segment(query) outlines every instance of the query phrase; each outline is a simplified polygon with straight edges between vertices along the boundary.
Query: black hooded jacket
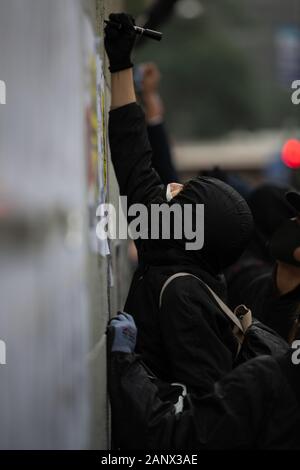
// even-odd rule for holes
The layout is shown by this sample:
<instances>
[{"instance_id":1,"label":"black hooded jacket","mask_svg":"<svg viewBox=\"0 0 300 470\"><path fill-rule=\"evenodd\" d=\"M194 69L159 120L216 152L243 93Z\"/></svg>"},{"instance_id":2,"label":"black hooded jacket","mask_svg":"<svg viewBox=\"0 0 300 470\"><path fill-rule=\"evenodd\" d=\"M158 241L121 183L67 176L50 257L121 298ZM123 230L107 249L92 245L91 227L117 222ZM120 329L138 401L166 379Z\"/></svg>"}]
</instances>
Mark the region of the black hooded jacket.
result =
<instances>
[{"instance_id":1,"label":"black hooded jacket","mask_svg":"<svg viewBox=\"0 0 300 470\"><path fill-rule=\"evenodd\" d=\"M175 199L179 202L205 203L205 234L204 249L198 252L186 251L181 240L165 240L139 241L138 246L140 266L135 274L125 307L126 311L134 316L138 329L137 349L147 367L166 382L180 382L187 386L188 393L181 411L177 412L172 404L161 397L158 389L135 354L109 353L108 379L112 411L113 435L116 447L142 449L205 449L300 448L299 426L300 422L299 403L300 386L298 367L293 366L289 355L278 360L269 356L261 356L235 367L237 345L231 325L202 284L192 276L180 277L172 281L165 292L159 309L159 297L163 284L173 273L188 272L199 277L226 301L226 287L220 271L239 256L251 232L252 221L247 206L241 197L227 186L209 178L192 180ZM151 165L151 153L143 113L135 103L111 111L109 130L112 159L122 195L127 195L129 204L141 202L147 205L159 200L165 201L165 188ZM256 334L257 328L254 324L248 331L245 342L251 342L257 356L264 353Z\"/></svg>"},{"instance_id":2,"label":"black hooded jacket","mask_svg":"<svg viewBox=\"0 0 300 470\"><path fill-rule=\"evenodd\" d=\"M183 272L191 273L199 277L226 301L226 288L223 277L219 274L223 268L234 261L240 254L251 235L252 219L247 205L242 197L226 184L213 178L196 178L185 185L183 190L170 204L192 204L194 214L196 204L204 203L204 245L202 250L185 250L186 239L156 240L139 241L138 246L140 266L134 277L124 310L134 316L139 332L137 351L143 355L143 361L162 379L182 382L192 388L207 391L216 380L232 369L237 349L237 343L232 331L232 326L197 279L191 277L175 279L169 286L164 295L161 310L158 301L161 289L165 281L174 273ZM162 185L159 177L151 165L151 149L148 141L144 115L139 106L133 103L110 112L109 134L112 159L121 194L128 196L128 205L135 203L143 203L148 206L154 202L165 202L166 187Z\"/></svg>"},{"instance_id":3,"label":"black hooded jacket","mask_svg":"<svg viewBox=\"0 0 300 470\"><path fill-rule=\"evenodd\" d=\"M256 449L281 450L300 450L300 412L299 399L300 393L299 366L292 364L290 351L277 360L273 357L262 355L246 362L235 369L213 385L212 389L206 394L198 394L188 393L182 401L183 406L179 409L162 395L161 386L151 379L137 356L133 354L113 353L109 356L109 368L108 383L112 409L113 438L114 446L123 449L181 450L190 451L235 449L236 450Z\"/></svg>"}]
</instances>

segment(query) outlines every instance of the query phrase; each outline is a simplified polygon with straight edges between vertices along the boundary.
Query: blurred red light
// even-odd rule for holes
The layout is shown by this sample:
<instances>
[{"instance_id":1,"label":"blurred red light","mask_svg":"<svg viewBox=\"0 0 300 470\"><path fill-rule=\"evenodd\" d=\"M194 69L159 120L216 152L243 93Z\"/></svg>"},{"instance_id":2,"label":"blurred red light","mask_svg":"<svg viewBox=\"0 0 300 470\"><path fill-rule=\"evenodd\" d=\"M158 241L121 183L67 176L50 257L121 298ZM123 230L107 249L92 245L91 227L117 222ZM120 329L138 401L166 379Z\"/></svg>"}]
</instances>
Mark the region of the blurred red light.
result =
<instances>
[{"instance_id":1,"label":"blurred red light","mask_svg":"<svg viewBox=\"0 0 300 470\"><path fill-rule=\"evenodd\" d=\"M300 141L299 141L295 139L289 139L284 145L282 149L281 158L285 165L291 168L299 168L300 166Z\"/></svg>"}]
</instances>

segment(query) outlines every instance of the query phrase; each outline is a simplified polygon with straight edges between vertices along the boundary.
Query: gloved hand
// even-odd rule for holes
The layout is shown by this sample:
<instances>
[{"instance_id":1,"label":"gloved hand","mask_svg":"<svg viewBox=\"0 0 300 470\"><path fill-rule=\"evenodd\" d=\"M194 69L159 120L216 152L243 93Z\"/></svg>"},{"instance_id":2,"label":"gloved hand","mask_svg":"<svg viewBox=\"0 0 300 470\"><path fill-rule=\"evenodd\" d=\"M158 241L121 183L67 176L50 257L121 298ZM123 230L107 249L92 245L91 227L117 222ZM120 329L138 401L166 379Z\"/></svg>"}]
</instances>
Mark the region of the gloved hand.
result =
<instances>
[{"instance_id":1,"label":"gloved hand","mask_svg":"<svg viewBox=\"0 0 300 470\"><path fill-rule=\"evenodd\" d=\"M111 352L116 352L133 353L136 345L137 329L134 320L132 316L128 314L123 312L119 312L117 316L110 321L107 329L108 341L111 346Z\"/></svg>"},{"instance_id":2,"label":"gloved hand","mask_svg":"<svg viewBox=\"0 0 300 470\"><path fill-rule=\"evenodd\" d=\"M105 28L105 39L104 41L106 52L108 56L110 64L109 68L112 73L133 67L131 60L131 54L135 41L136 35L133 28L135 22L133 17L124 13L118 14L109 14L109 20L123 25L120 30L114 28L108 24Z\"/></svg>"}]
</instances>

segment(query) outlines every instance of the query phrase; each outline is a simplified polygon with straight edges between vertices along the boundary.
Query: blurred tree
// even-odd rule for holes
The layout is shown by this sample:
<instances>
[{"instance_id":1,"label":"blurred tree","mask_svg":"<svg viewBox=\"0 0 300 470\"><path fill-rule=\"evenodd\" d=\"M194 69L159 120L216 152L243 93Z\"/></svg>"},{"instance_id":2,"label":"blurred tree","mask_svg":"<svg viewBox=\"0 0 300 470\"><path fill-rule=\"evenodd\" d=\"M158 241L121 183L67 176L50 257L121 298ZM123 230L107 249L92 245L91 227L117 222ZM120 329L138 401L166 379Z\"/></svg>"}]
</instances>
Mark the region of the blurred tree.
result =
<instances>
[{"instance_id":1,"label":"blurred tree","mask_svg":"<svg viewBox=\"0 0 300 470\"><path fill-rule=\"evenodd\" d=\"M299 116L299 109L291 108L289 95L274 82L263 82L259 78L259 71L255 69L249 56L238 42L239 30L253 38L261 26L253 16L236 0L178 0L174 11L167 23L161 26L164 36L162 44L147 40L143 43L143 47L137 48L135 62L155 61L162 72L162 81L161 90L166 106L168 126L176 138L195 139L202 137L217 137L236 129L253 129L261 127L277 127L286 121L286 116ZM128 11L138 17L149 8L150 1L127 0ZM184 18L184 6L197 2L202 6L201 13L190 19ZM165 3L173 3L169 0L165 0ZM233 28L237 34L233 34Z\"/></svg>"}]
</instances>

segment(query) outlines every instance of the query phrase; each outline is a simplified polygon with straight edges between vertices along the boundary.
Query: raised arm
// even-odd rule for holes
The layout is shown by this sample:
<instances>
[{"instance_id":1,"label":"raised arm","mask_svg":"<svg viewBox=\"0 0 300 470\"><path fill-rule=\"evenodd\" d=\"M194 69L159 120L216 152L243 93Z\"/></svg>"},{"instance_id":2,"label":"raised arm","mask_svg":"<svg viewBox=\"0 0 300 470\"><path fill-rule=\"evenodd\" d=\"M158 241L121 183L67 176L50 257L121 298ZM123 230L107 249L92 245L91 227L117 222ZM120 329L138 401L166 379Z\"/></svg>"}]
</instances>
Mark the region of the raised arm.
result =
<instances>
[{"instance_id":1,"label":"raised arm","mask_svg":"<svg viewBox=\"0 0 300 470\"><path fill-rule=\"evenodd\" d=\"M152 167L152 151L148 139L144 113L136 103L132 71L131 54L135 39L135 34L132 27L134 21L129 15L121 14L112 14L109 19L121 25L119 31L108 25L105 30L105 47L110 62L112 101L109 123L109 137L112 161L120 189L120 194L128 197L128 204L139 203L148 204L165 194L165 189L158 175Z\"/></svg>"},{"instance_id":2,"label":"raised arm","mask_svg":"<svg viewBox=\"0 0 300 470\"><path fill-rule=\"evenodd\" d=\"M143 102L146 118L149 141L152 148L152 164L162 180L164 184L174 183L180 181L173 163L172 152L167 131L164 122L164 107L159 92L160 73L158 67L153 63L140 64L140 71L142 75L141 97Z\"/></svg>"},{"instance_id":3,"label":"raised arm","mask_svg":"<svg viewBox=\"0 0 300 470\"><path fill-rule=\"evenodd\" d=\"M111 110L136 102L136 98L135 94L133 78L132 68L131 68L120 71L111 74Z\"/></svg>"}]
</instances>

